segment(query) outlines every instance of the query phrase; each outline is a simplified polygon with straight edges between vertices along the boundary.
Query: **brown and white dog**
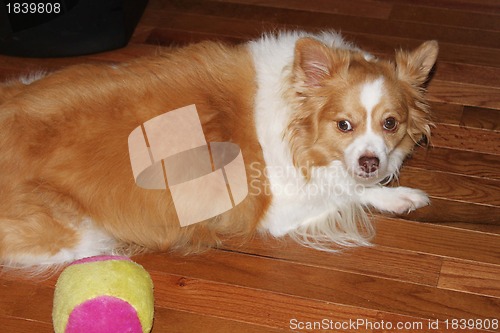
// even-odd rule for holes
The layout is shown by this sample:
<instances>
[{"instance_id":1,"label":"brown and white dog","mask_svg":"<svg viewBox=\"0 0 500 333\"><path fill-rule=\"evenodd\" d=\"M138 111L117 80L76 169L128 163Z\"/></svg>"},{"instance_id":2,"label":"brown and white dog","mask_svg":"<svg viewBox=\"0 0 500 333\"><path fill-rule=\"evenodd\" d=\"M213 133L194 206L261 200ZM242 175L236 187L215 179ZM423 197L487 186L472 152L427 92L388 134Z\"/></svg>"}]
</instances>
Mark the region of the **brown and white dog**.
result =
<instances>
[{"instance_id":1,"label":"brown and white dog","mask_svg":"<svg viewBox=\"0 0 500 333\"><path fill-rule=\"evenodd\" d=\"M398 51L394 62L377 59L345 41L336 33L283 32L237 46L206 42L120 65L77 65L46 75L5 83L0 88L0 264L18 267L55 264L104 253L177 250L192 252L217 244L220 238L229 235L251 235L260 230L277 237L288 234L304 244L320 248L367 244L374 231L364 210L370 208L400 214L427 205L429 200L423 191L402 187L385 187L381 185L396 176L404 159L422 137L430 135L430 113L424 98L424 85L436 60L438 49L436 41L426 42L412 52ZM248 179L249 195L236 207L214 218L181 228L168 190L145 190L135 185L128 154L127 139L133 129L157 115L191 104L196 105L207 142L233 142L241 148Z\"/></svg>"}]
</instances>

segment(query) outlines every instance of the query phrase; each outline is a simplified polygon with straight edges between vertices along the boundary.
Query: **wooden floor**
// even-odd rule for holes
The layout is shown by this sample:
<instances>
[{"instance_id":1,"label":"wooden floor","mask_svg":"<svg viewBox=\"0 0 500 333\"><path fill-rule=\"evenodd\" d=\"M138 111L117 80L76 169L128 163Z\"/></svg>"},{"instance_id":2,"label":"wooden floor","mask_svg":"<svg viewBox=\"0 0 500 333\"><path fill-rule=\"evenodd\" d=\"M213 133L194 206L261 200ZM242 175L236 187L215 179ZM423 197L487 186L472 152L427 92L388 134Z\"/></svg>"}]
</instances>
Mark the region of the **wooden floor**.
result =
<instances>
[{"instance_id":1,"label":"wooden floor","mask_svg":"<svg viewBox=\"0 0 500 333\"><path fill-rule=\"evenodd\" d=\"M223 248L198 256L184 257L166 254L145 255L134 258L150 272L155 282L155 333L164 332L277 332L282 331L317 332L309 326L319 321L330 332L499 332L500 301L500 3L496 0L315 0L237 0L201 1L151 0L129 46L121 50L84 57L56 59L25 59L0 56L0 79L9 78L31 70L50 69L81 62L122 61L153 52L162 46L175 46L206 39L220 39L230 42L239 42L258 36L264 31L286 28L297 28L313 30L336 28L363 47L380 56L390 56L396 48L414 47L425 39L438 39L441 50L435 76L428 89L437 127L433 131L433 147L428 150L421 149L403 166L400 184L423 189L431 195L432 205L402 218L375 215L377 234L372 248L348 250L339 255L323 253L300 247L289 241L256 240L242 246L234 241ZM34 282L3 274L0 278L0 332L52 332L51 313L55 276L47 280ZM397 329L399 324L408 329Z\"/></svg>"}]
</instances>

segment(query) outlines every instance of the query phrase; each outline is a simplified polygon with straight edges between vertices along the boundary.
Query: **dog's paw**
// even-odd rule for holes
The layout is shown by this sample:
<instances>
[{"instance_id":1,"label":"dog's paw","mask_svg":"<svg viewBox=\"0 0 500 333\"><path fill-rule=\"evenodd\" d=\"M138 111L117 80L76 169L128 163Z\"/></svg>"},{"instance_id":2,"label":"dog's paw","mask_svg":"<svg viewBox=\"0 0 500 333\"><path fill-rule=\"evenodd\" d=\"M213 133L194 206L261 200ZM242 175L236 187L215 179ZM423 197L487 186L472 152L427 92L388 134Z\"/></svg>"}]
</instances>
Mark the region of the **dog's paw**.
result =
<instances>
[{"instance_id":1,"label":"dog's paw","mask_svg":"<svg viewBox=\"0 0 500 333\"><path fill-rule=\"evenodd\" d=\"M367 194L363 202L379 210L399 214L406 214L416 209L429 205L430 201L426 193L420 190L406 187L400 187L392 188L381 187L372 189Z\"/></svg>"},{"instance_id":2,"label":"dog's paw","mask_svg":"<svg viewBox=\"0 0 500 333\"><path fill-rule=\"evenodd\" d=\"M420 190L406 187L399 187L394 189L394 194L392 198L388 199L388 205L387 210L394 213L399 214L406 214L419 208L429 205L430 201L426 193Z\"/></svg>"}]
</instances>

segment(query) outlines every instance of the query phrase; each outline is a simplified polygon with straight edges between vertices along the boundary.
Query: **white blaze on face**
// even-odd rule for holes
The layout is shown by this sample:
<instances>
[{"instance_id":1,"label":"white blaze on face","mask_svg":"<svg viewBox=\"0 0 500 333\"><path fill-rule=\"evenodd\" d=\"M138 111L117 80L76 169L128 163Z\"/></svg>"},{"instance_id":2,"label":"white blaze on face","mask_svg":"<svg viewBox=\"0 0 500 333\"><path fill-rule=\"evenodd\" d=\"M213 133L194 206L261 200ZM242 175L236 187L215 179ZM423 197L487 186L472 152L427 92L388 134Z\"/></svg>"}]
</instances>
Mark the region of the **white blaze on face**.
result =
<instances>
[{"instance_id":1,"label":"white blaze on face","mask_svg":"<svg viewBox=\"0 0 500 333\"><path fill-rule=\"evenodd\" d=\"M367 82L362 85L359 97L361 106L365 109L365 120L364 133L360 134L347 148L345 152L346 163L348 167L356 175L363 177L363 172L359 166L359 158L367 154L372 155L378 158L380 162L378 175L383 176L387 167L387 149L383 137L373 131L372 124L372 114L374 109L381 101L384 91L384 79L381 77L375 80ZM380 178L378 177L370 177L370 181L373 178Z\"/></svg>"},{"instance_id":2,"label":"white blaze on face","mask_svg":"<svg viewBox=\"0 0 500 333\"><path fill-rule=\"evenodd\" d=\"M367 131L371 131L371 115L374 108L380 101L382 96L382 90L384 81L382 77L377 79L377 80L370 82L364 84L361 90L360 98L362 106L365 108L367 115Z\"/></svg>"}]
</instances>

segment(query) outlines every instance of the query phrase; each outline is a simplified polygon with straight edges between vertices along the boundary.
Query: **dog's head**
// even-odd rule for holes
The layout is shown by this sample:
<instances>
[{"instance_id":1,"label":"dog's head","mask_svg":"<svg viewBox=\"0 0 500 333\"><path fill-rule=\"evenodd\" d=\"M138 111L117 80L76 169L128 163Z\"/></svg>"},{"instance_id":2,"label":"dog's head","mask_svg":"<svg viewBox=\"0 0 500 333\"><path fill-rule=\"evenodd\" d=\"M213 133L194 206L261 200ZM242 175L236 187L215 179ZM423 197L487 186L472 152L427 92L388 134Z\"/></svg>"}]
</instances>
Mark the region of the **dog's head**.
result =
<instances>
[{"instance_id":1,"label":"dog's head","mask_svg":"<svg viewBox=\"0 0 500 333\"><path fill-rule=\"evenodd\" d=\"M429 138L431 123L429 109L424 98L424 87L437 58L438 44L434 41L426 42L412 52L397 51L395 62L374 59L361 52L342 49L332 49L321 42L310 37L297 40L293 65L289 79L290 84L285 96L290 102L294 110L285 134L290 143L291 151L294 163L308 178L313 167L329 165L332 161L339 160L356 181L368 184L374 184L396 173L405 157L410 153L416 143L425 137Z\"/></svg>"}]
</instances>

